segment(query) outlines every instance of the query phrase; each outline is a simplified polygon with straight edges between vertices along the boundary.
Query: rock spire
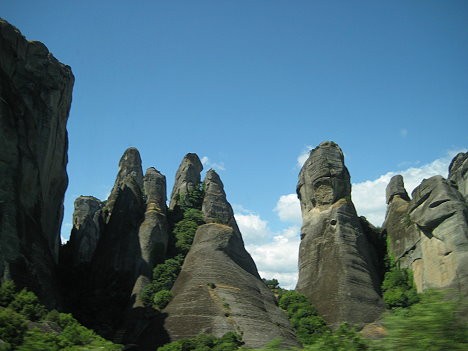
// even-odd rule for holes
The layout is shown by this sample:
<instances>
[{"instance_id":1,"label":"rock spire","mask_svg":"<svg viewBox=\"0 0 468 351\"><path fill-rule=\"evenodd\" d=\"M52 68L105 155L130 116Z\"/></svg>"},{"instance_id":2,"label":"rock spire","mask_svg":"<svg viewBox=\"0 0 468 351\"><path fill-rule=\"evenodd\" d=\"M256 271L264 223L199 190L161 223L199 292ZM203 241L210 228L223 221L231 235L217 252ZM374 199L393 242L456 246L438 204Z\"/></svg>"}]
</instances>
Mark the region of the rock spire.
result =
<instances>
[{"instance_id":1,"label":"rock spire","mask_svg":"<svg viewBox=\"0 0 468 351\"><path fill-rule=\"evenodd\" d=\"M299 276L296 289L305 295L331 325L346 322L356 324L371 322L377 319L382 311L383 305L379 292L380 281L377 267L373 264L374 249L367 239L351 199L351 188L349 172L345 166L343 152L335 142L324 142L312 150L299 175L297 193L300 200L303 221L299 257Z\"/></svg>"}]
</instances>

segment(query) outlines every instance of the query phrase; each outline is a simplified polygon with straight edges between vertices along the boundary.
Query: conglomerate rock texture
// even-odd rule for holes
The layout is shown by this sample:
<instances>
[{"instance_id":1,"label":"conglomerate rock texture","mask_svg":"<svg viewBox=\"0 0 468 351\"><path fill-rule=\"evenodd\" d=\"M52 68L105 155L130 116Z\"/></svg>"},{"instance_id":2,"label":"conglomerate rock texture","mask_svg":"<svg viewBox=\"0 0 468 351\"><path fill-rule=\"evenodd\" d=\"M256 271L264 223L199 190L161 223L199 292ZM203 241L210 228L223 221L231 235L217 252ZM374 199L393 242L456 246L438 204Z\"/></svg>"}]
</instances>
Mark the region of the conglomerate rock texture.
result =
<instances>
[{"instance_id":1,"label":"conglomerate rock texture","mask_svg":"<svg viewBox=\"0 0 468 351\"><path fill-rule=\"evenodd\" d=\"M421 184L412 191L412 200L401 199L398 195L389 200L384 228L389 242L389 251L401 267L409 268L413 271L414 281L419 292L429 289L451 289L466 295L468 291L468 206L463 196L452 183L440 176L436 176L423 180Z\"/></svg>"},{"instance_id":2,"label":"conglomerate rock texture","mask_svg":"<svg viewBox=\"0 0 468 351\"><path fill-rule=\"evenodd\" d=\"M66 126L71 104L74 77L69 67L60 63L48 50L44 44L36 41L27 41L17 29L0 18L0 126L2 133L0 140L0 279L12 278L19 287L27 286L39 295L42 301L51 306L55 306L60 300L57 285L55 264L58 260L58 253L60 242L60 230L63 213L63 200L68 181L66 170L68 141Z\"/></svg>"},{"instance_id":3,"label":"conglomerate rock texture","mask_svg":"<svg viewBox=\"0 0 468 351\"><path fill-rule=\"evenodd\" d=\"M344 322L359 324L375 321L383 310L383 303L379 293L380 280L379 269L376 265L378 255L366 236L372 235L371 229L365 232L351 200L351 186L349 173L344 164L343 152L335 142L323 142L311 152L300 173L297 188L297 193L300 201L303 221L299 254L299 276L296 290L305 295L329 324L335 325Z\"/></svg>"},{"instance_id":4,"label":"conglomerate rock texture","mask_svg":"<svg viewBox=\"0 0 468 351\"><path fill-rule=\"evenodd\" d=\"M212 334L219 337L231 331L241 334L247 347L259 348L276 338L282 338L282 346L298 346L297 342L284 312L279 309L271 292L259 278L255 265L248 254L234 229L224 224L211 223L200 226L196 233L193 244L186 258L180 274L172 290L174 297L164 311L168 315L164 325L172 341L203 333Z\"/></svg>"}]
</instances>

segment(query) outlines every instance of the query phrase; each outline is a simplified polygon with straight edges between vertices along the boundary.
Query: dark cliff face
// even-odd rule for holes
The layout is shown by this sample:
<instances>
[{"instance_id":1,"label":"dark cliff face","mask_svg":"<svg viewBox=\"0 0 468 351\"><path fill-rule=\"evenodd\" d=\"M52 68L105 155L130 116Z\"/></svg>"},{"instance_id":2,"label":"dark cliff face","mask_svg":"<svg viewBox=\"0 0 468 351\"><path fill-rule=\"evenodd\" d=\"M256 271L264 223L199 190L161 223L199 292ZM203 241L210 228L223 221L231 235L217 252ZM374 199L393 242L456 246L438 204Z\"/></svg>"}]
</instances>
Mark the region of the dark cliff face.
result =
<instances>
[{"instance_id":1,"label":"dark cliff face","mask_svg":"<svg viewBox=\"0 0 468 351\"><path fill-rule=\"evenodd\" d=\"M60 242L60 230L63 213L63 200L68 181L66 170L68 141L66 127L71 101L74 78L70 68L57 61L41 42L28 42L18 30L3 20L0 20L0 120L2 132L0 143L1 156L0 171L0 277L13 279L20 286L27 286L36 292L44 302L50 306L55 305L59 299L56 285L55 266L57 262Z\"/></svg>"},{"instance_id":2,"label":"dark cliff face","mask_svg":"<svg viewBox=\"0 0 468 351\"><path fill-rule=\"evenodd\" d=\"M367 237L373 233L368 227L365 232L351 200L351 187L349 173L344 164L343 154L338 145L332 142L324 142L314 149L300 172L297 190L301 205L303 222L299 255L299 274L297 290L307 296L312 303L330 324L345 322L359 324L371 322L378 318L383 309L383 304L379 294L380 276L376 261L381 258Z\"/></svg>"},{"instance_id":3,"label":"dark cliff face","mask_svg":"<svg viewBox=\"0 0 468 351\"><path fill-rule=\"evenodd\" d=\"M389 199L385 223L383 228L387 236L389 245L388 250L402 268L409 268L413 271L413 275L417 290L421 292L427 289L453 289L466 295L468 283L468 207L463 195L457 189L463 188L463 178L455 176L463 168L463 155L459 154L452 162L450 169L452 178L450 182L439 176L435 176L424 180L412 193L412 199L404 198L397 194ZM391 187L394 182L393 178L387 189L387 193L392 193ZM453 178L461 180L458 183Z\"/></svg>"},{"instance_id":4,"label":"dark cliff face","mask_svg":"<svg viewBox=\"0 0 468 351\"><path fill-rule=\"evenodd\" d=\"M194 153L187 153L183 159L177 171L173 188L170 201L169 207L172 211L178 204L181 198L189 192L193 190L200 184L201 180L200 174L203 168L203 166L198 156Z\"/></svg>"},{"instance_id":5,"label":"dark cliff face","mask_svg":"<svg viewBox=\"0 0 468 351\"><path fill-rule=\"evenodd\" d=\"M468 202L468 152L460 153L455 156L451 163L449 167L449 174L448 178L462 195L464 196L465 202Z\"/></svg>"}]
</instances>

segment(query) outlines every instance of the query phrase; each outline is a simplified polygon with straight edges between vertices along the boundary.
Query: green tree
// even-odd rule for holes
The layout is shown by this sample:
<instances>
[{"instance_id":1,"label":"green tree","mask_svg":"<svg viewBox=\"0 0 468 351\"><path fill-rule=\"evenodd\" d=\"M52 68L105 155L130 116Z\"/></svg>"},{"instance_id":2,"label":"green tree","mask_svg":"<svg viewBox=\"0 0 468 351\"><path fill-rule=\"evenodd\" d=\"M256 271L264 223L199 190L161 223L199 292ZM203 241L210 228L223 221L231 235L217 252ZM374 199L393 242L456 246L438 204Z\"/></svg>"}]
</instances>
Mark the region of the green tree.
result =
<instances>
[{"instance_id":1,"label":"green tree","mask_svg":"<svg viewBox=\"0 0 468 351\"><path fill-rule=\"evenodd\" d=\"M9 308L0 307L0 339L12 346L20 345L23 340L24 334L27 328L27 321L25 317L20 314Z\"/></svg>"},{"instance_id":2,"label":"green tree","mask_svg":"<svg viewBox=\"0 0 468 351\"><path fill-rule=\"evenodd\" d=\"M16 288L14 282L11 280L5 280L0 286L0 306L5 307L7 307L14 299L16 292Z\"/></svg>"},{"instance_id":3,"label":"green tree","mask_svg":"<svg viewBox=\"0 0 468 351\"><path fill-rule=\"evenodd\" d=\"M382 286L383 297L387 307L391 309L393 308L408 307L417 302L419 298L413 282L413 278L411 272L407 269L403 269L391 262L390 270L386 274Z\"/></svg>"},{"instance_id":4,"label":"green tree","mask_svg":"<svg viewBox=\"0 0 468 351\"><path fill-rule=\"evenodd\" d=\"M317 311L309 302L305 296L295 291L283 291L280 296L279 301L279 306L287 312L289 320L296 333L298 340L304 345L313 344L318 337L329 331L328 327L322 317L318 315Z\"/></svg>"},{"instance_id":5,"label":"green tree","mask_svg":"<svg viewBox=\"0 0 468 351\"><path fill-rule=\"evenodd\" d=\"M172 294L171 291L167 290L161 290L156 293L153 298L153 306L160 310L166 307L172 298Z\"/></svg>"},{"instance_id":6,"label":"green tree","mask_svg":"<svg viewBox=\"0 0 468 351\"><path fill-rule=\"evenodd\" d=\"M25 289L23 289L18 293L16 294L13 300L10 304L9 307L24 316L28 319L32 321L37 321L44 317L47 311L43 305L39 301L36 295L32 292Z\"/></svg>"}]
</instances>

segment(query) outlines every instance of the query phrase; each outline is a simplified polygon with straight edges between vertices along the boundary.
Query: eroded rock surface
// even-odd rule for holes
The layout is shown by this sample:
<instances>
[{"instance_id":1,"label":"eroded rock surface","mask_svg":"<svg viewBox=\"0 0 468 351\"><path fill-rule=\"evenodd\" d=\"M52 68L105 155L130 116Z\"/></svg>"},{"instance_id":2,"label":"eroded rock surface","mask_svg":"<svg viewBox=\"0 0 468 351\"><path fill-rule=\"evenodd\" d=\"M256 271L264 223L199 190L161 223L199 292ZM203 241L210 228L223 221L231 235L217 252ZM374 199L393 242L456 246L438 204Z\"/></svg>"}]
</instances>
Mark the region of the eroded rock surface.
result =
<instances>
[{"instance_id":1,"label":"eroded rock surface","mask_svg":"<svg viewBox=\"0 0 468 351\"><path fill-rule=\"evenodd\" d=\"M359 324L371 322L378 318L383 309L383 305L379 292L380 281L378 268L374 266L373 257L377 257L363 230L360 220L351 201L351 186L349 173L344 164L343 154L338 145L332 142L324 142L312 151L300 172L297 190L301 205L303 223L301 231L301 241L299 253L299 276L296 290L305 295L330 325L344 322Z\"/></svg>"},{"instance_id":2,"label":"eroded rock surface","mask_svg":"<svg viewBox=\"0 0 468 351\"><path fill-rule=\"evenodd\" d=\"M82 264L86 264L91 262L101 235L102 225L103 225L102 220L101 213L103 205L99 199L91 196L80 196L75 200L73 218L73 228L70 237L69 245L72 247L72 264L75 266Z\"/></svg>"},{"instance_id":3,"label":"eroded rock surface","mask_svg":"<svg viewBox=\"0 0 468 351\"><path fill-rule=\"evenodd\" d=\"M68 141L66 125L70 109L74 79L70 67L62 64L50 53L44 44L36 41L27 41L17 29L0 18L0 126L2 133L0 140L1 159L0 168L0 277L13 279L19 287L27 286L38 294L42 301L53 307L59 299L56 284L55 264L58 260L58 251L60 243L60 230L63 213L63 200L68 181L66 170Z\"/></svg>"},{"instance_id":4,"label":"eroded rock surface","mask_svg":"<svg viewBox=\"0 0 468 351\"><path fill-rule=\"evenodd\" d=\"M412 193L412 201L407 201L396 197L391 200L388 207L384 227L390 244L389 251L403 268L412 268L415 283L418 291L434 288L439 289L454 289L465 295L468 290L468 227L467 223L468 207L462 195L451 183L440 176L435 176L423 181Z\"/></svg>"},{"instance_id":5,"label":"eroded rock surface","mask_svg":"<svg viewBox=\"0 0 468 351\"><path fill-rule=\"evenodd\" d=\"M172 290L174 297L164 311L168 315L164 325L172 340L195 336L201 333L208 333L219 337L230 331L242 334L247 347L257 348L263 346L274 338L281 338L283 346L298 346L286 316L277 306L273 295L256 274L252 274L255 267L244 263L252 261L233 228L224 224L211 223L198 227L193 244L186 258L180 274Z\"/></svg>"},{"instance_id":6,"label":"eroded rock surface","mask_svg":"<svg viewBox=\"0 0 468 351\"><path fill-rule=\"evenodd\" d=\"M204 217L205 223L221 223L230 226L238 232L239 230L236 223L233 210L226 198L226 195L224 190L224 186L218 174L214 170L210 169L207 173L204 180L204 186L205 192L202 205L202 210Z\"/></svg>"},{"instance_id":7,"label":"eroded rock surface","mask_svg":"<svg viewBox=\"0 0 468 351\"><path fill-rule=\"evenodd\" d=\"M179 202L181 198L189 192L193 190L200 184L201 180L200 174L203 168L203 166L198 156L194 153L187 153L183 159L177 171L171 197L169 208L173 210Z\"/></svg>"},{"instance_id":8,"label":"eroded rock surface","mask_svg":"<svg viewBox=\"0 0 468 351\"><path fill-rule=\"evenodd\" d=\"M461 153L457 154L450 164L449 169L449 174L448 179L453 182L456 187L460 193L464 196L465 201L468 202L468 152L464 152L466 153Z\"/></svg>"}]
</instances>

